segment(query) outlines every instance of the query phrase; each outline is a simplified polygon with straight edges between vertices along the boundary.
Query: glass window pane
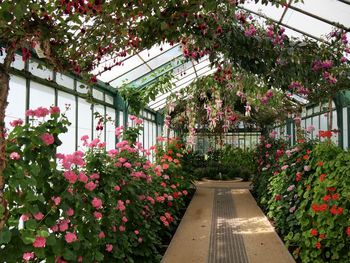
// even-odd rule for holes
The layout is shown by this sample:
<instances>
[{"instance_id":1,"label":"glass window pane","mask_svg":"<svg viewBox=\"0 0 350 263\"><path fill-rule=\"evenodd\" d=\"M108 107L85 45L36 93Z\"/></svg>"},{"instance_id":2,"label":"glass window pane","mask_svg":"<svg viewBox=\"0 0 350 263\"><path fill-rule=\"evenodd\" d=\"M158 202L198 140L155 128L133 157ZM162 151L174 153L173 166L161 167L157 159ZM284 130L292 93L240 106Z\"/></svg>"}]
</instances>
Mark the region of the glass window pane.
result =
<instances>
[{"instance_id":1,"label":"glass window pane","mask_svg":"<svg viewBox=\"0 0 350 263\"><path fill-rule=\"evenodd\" d=\"M42 106L43 107L49 107L55 104L55 92L53 88L37 83L33 81L30 81L30 104L29 108L34 109Z\"/></svg>"},{"instance_id":2,"label":"glass window pane","mask_svg":"<svg viewBox=\"0 0 350 263\"><path fill-rule=\"evenodd\" d=\"M343 110L343 147L344 149L348 149L348 132L349 134L348 125L348 114L347 107L344 107Z\"/></svg>"},{"instance_id":3,"label":"glass window pane","mask_svg":"<svg viewBox=\"0 0 350 263\"><path fill-rule=\"evenodd\" d=\"M321 114L320 117L320 130L328 130L328 117L327 113L323 113L325 114ZM322 138L321 139L322 141Z\"/></svg>"},{"instance_id":4,"label":"glass window pane","mask_svg":"<svg viewBox=\"0 0 350 263\"><path fill-rule=\"evenodd\" d=\"M37 62L31 61L30 60L29 68L29 72L30 72L34 75L43 79L52 80L53 78L53 72L45 67L43 66L39 66L42 68L38 68L39 64Z\"/></svg>"},{"instance_id":5,"label":"glass window pane","mask_svg":"<svg viewBox=\"0 0 350 263\"><path fill-rule=\"evenodd\" d=\"M124 115L123 111L119 111L119 126L124 126Z\"/></svg>"},{"instance_id":6,"label":"glass window pane","mask_svg":"<svg viewBox=\"0 0 350 263\"><path fill-rule=\"evenodd\" d=\"M57 84L73 90L74 90L74 79L70 77L60 73L56 73L56 82Z\"/></svg>"},{"instance_id":7,"label":"glass window pane","mask_svg":"<svg viewBox=\"0 0 350 263\"><path fill-rule=\"evenodd\" d=\"M93 97L96 99L103 101L103 92L100 91L94 88L93 89Z\"/></svg>"},{"instance_id":8,"label":"glass window pane","mask_svg":"<svg viewBox=\"0 0 350 263\"><path fill-rule=\"evenodd\" d=\"M92 119L92 115L91 104L89 104L86 100L82 98L78 98L78 145L82 146L81 140L80 140L82 136L87 135L88 135L91 140Z\"/></svg>"},{"instance_id":9,"label":"glass window pane","mask_svg":"<svg viewBox=\"0 0 350 263\"><path fill-rule=\"evenodd\" d=\"M335 109L332 113L333 113L332 126L332 130L338 130L337 119L337 113ZM335 132L337 133L333 133L332 140L335 144L338 144L338 141L339 133Z\"/></svg>"},{"instance_id":10,"label":"glass window pane","mask_svg":"<svg viewBox=\"0 0 350 263\"><path fill-rule=\"evenodd\" d=\"M11 63L11 67L13 67L20 70L23 70L25 65L24 61L22 60L22 56L21 56L17 54L15 56L15 60ZM2 50L2 56L0 52L0 63L3 63L6 56L6 52L5 49L0 47L0 50Z\"/></svg>"},{"instance_id":11,"label":"glass window pane","mask_svg":"<svg viewBox=\"0 0 350 263\"><path fill-rule=\"evenodd\" d=\"M106 124L106 148L107 150L116 148L115 147L115 109L108 107L106 109L106 118L107 118L111 117L111 121L108 121Z\"/></svg>"},{"instance_id":12,"label":"glass window pane","mask_svg":"<svg viewBox=\"0 0 350 263\"><path fill-rule=\"evenodd\" d=\"M17 54L15 55L15 59L12 63L11 66L19 70L24 70L25 66L25 62L22 60L22 56L21 56Z\"/></svg>"},{"instance_id":13,"label":"glass window pane","mask_svg":"<svg viewBox=\"0 0 350 263\"><path fill-rule=\"evenodd\" d=\"M97 115L94 115L94 127L93 126L94 132L94 138L100 138L101 141L105 141L104 131L105 127L104 128L102 131L97 131L96 129L97 123L98 125L99 118L96 118L95 116ZM104 106L97 104L95 105L94 106L94 114L97 113L103 117L104 119L105 115Z\"/></svg>"},{"instance_id":14,"label":"glass window pane","mask_svg":"<svg viewBox=\"0 0 350 263\"><path fill-rule=\"evenodd\" d=\"M85 84L81 82L78 81L77 84L77 91L81 93L86 94L88 91L89 87Z\"/></svg>"},{"instance_id":15,"label":"glass window pane","mask_svg":"<svg viewBox=\"0 0 350 263\"><path fill-rule=\"evenodd\" d=\"M66 92L58 91L58 105L60 108L62 113L66 111L66 115L71 124L68 128L68 132L65 133L60 135L59 137L62 142L62 145L58 147L58 152L66 154L71 153L76 150L75 149L76 141L75 143L76 135L76 105L75 96ZM65 110L69 107L67 111Z\"/></svg>"},{"instance_id":16,"label":"glass window pane","mask_svg":"<svg viewBox=\"0 0 350 263\"><path fill-rule=\"evenodd\" d=\"M144 148L147 149L149 148L149 123L146 119L144 122Z\"/></svg>"},{"instance_id":17,"label":"glass window pane","mask_svg":"<svg viewBox=\"0 0 350 263\"><path fill-rule=\"evenodd\" d=\"M23 120L25 119L26 95L26 80L23 78L17 76L11 75L10 78L10 87L8 99L8 103L9 103L6 109L6 113L5 122L7 128L10 128L9 123L14 120L19 118Z\"/></svg>"},{"instance_id":18,"label":"glass window pane","mask_svg":"<svg viewBox=\"0 0 350 263\"><path fill-rule=\"evenodd\" d=\"M113 105L114 101L114 100L113 96L111 96L107 94L105 94L105 102L109 104Z\"/></svg>"},{"instance_id":19,"label":"glass window pane","mask_svg":"<svg viewBox=\"0 0 350 263\"><path fill-rule=\"evenodd\" d=\"M320 116L319 115L314 117L313 118L313 125L314 129L312 133L312 137L314 140L319 133L319 120Z\"/></svg>"}]
</instances>

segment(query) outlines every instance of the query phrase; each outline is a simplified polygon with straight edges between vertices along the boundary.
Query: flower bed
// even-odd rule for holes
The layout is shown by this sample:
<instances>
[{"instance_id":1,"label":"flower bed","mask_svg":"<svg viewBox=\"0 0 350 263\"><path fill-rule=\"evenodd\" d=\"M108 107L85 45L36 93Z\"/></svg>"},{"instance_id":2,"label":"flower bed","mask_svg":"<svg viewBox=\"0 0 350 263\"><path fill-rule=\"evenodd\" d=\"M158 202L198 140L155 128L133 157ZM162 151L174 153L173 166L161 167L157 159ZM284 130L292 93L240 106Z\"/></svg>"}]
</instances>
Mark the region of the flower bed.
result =
<instances>
[{"instance_id":1,"label":"flower bed","mask_svg":"<svg viewBox=\"0 0 350 263\"><path fill-rule=\"evenodd\" d=\"M66 117L56 107L49 109L40 108L26 113L32 121L24 126L21 120L13 123L14 129L8 136L7 145L8 161L5 173L6 184L5 195L8 205L8 211L0 211L8 218L6 226L0 233L0 257L3 262L37 261L60 262L159 262L161 258L160 250L162 239L173 231L179 220L180 213L185 207L191 185L191 178L182 172L181 165L183 146L175 139L157 146L157 162L153 163L145 157L151 154L150 150L143 149L141 143L134 143L142 121L134 117L132 119L136 126L129 129L117 128L116 133L123 136L113 150L105 151L105 143L96 138L90 141L87 135L82 137L84 150L65 155L56 153L57 146L61 144L58 135L66 131L69 123ZM167 153L164 159L163 152Z\"/></svg>"},{"instance_id":2,"label":"flower bed","mask_svg":"<svg viewBox=\"0 0 350 263\"><path fill-rule=\"evenodd\" d=\"M348 262L350 255L350 222L349 218L350 200L349 196L350 190L350 154L334 145L329 140L320 143L315 141L300 140L293 148L288 148L285 142L271 138L262 140L257 152L257 156L260 172L254 179L254 191L258 201L271 220L298 262Z\"/></svg>"}]
</instances>

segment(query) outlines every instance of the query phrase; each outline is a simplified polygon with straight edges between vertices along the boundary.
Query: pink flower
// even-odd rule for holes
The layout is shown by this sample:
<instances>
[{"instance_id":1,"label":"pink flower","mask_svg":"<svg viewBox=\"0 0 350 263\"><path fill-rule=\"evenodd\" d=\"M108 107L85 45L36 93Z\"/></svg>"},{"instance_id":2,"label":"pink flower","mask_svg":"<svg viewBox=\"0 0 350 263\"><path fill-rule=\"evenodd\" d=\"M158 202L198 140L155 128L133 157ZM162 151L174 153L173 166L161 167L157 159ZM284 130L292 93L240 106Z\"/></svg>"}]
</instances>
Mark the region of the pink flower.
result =
<instances>
[{"instance_id":1,"label":"pink flower","mask_svg":"<svg viewBox=\"0 0 350 263\"><path fill-rule=\"evenodd\" d=\"M74 210L72 208L68 208L70 209L66 210L66 212L65 212L67 216L73 216L74 214Z\"/></svg>"},{"instance_id":2,"label":"pink flower","mask_svg":"<svg viewBox=\"0 0 350 263\"><path fill-rule=\"evenodd\" d=\"M19 160L20 159L20 155L16 152L12 152L10 155L10 159L13 160Z\"/></svg>"},{"instance_id":3,"label":"pink flower","mask_svg":"<svg viewBox=\"0 0 350 263\"><path fill-rule=\"evenodd\" d=\"M37 248L42 248L46 246L46 241L45 237L39 236L38 235L33 243L33 246Z\"/></svg>"},{"instance_id":4,"label":"pink flower","mask_svg":"<svg viewBox=\"0 0 350 263\"><path fill-rule=\"evenodd\" d=\"M137 236L139 233L139 231L138 230L134 230L134 232Z\"/></svg>"},{"instance_id":5,"label":"pink flower","mask_svg":"<svg viewBox=\"0 0 350 263\"><path fill-rule=\"evenodd\" d=\"M82 139L80 140L85 141L89 140L89 136L87 135L85 135L80 138Z\"/></svg>"},{"instance_id":6,"label":"pink flower","mask_svg":"<svg viewBox=\"0 0 350 263\"><path fill-rule=\"evenodd\" d=\"M58 225L55 225L49 228L54 232L57 232L58 230Z\"/></svg>"},{"instance_id":7,"label":"pink flower","mask_svg":"<svg viewBox=\"0 0 350 263\"><path fill-rule=\"evenodd\" d=\"M90 175L90 179L93 180L97 179L97 181L100 177L99 174L95 173L94 173Z\"/></svg>"},{"instance_id":8,"label":"pink flower","mask_svg":"<svg viewBox=\"0 0 350 263\"><path fill-rule=\"evenodd\" d=\"M50 145L54 143L54 136L48 133L44 133L41 137L41 138L45 145Z\"/></svg>"},{"instance_id":9,"label":"pink flower","mask_svg":"<svg viewBox=\"0 0 350 263\"><path fill-rule=\"evenodd\" d=\"M65 239L67 243L71 243L77 241L77 237L75 233L68 232L67 234L66 232Z\"/></svg>"},{"instance_id":10,"label":"pink flower","mask_svg":"<svg viewBox=\"0 0 350 263\"><path fill-rule=\"evenodd\" d=\"M64 220L64 222L63 220L59 226L60 233L61 232L63 232L67 230L68 228L68 222L70 221Z\"/></svg>"},{"instance_id":11,"label":"pink flower","mask_svg":"<svg viewBox=\"0 0 350 263\"><path fill-rule=\"evenodd\" d=\"M123 216L122 219L122 220L124 223L128 222L128 221L127 217Z\"/></svg>"},{"instance_id":12,"label":"pink flower","mask_svg":"<svg viewBox=\"0 0 350 263\"><path fill-rule=\"evenodd\" d=\"M92 201L92 204L95 209L100 209L102 206L102 200L98 198L94 197Z\"/></svg>"},{"instance_id":13,"label":"pink flower","mask_svg":"<svg viewBox=\"0 0 350 263\"><path fill-rule=\"evenodd\" d=\"M286 170L289 166L290 165L285 165L281 167L281 170Z\"/></svg>"},{"instance_id":14,"label":"pink flower","mask_svg":"<svg viewBox=\"0 0 350 263\"><path fill-rule=\"evenodd\" d=\"M31 117L35 116L35 111L31 109L30 109L26 111L25 115L29 117Z\"/></svg>"},{"instance_id":15,"label":"pink flower","mask_svg":"<svg viewBox=\"0 0 350 263\"><path fill-rule=\"evenodd\" d=\"M22 216L20 217L23 222L24 220L24 222L28 220L29 220L29 216L26 214L22 214L24 215L20 215Z\"/></svg>"},{"instance_id":16,"label":"pink flower","mask_svg":"<svg viewBox=\"0 0 350 263\"><path fill-rule=\"evenodd\" d=\"M271 148L272 145L268 143L268 144L265 145L266 148Z\"/></svg>"},{"instance_id":17,"label":"pink flower","mask_svg":"<svg viewBox=\"0 0 350 263\"><path fill-rule=\"evenodd\" d=\"M105 236L104 232L101 231L98 236L100 240L101 239L106 237Z\"/></svg>"},{"instance_id":18,"label":"pink flower","mask_svg":"<svg viewBox=\"0 0 350 263\"><path fill-rule=\"evenodd\" d=\"M35 255L34 252L27 252L23 253L23 257L22 255L23 260L28 261L30 261L32 258L33 260Z\"/></svg>"},{"instance_id":19,"label":"pink flower","mask_svg":"<svg viewBox=\"0 0 350 263\"><path fill-rule=\"evenodd\" d=\"M34 218L37 220L42 220L44 218L44 214L43 214L40 212L38 212L38 213L34 215Z\"/></svg>"},{"instance_id":20,"label":"pink flower","mask_svg":"<svg viewBox=\"0 0 350 263\"><path fill-rule=\"evenodd\" d=\"M23 120L22 119L19 119L15 120L11 122L10 121L10 125L13 127L20 126L23 124Z\"/></svg>"},{"instance_id":21,"label":"pink flower","mask_svg":"<svg viewBox=\"0 0 350 263\"><path fill-rule=\"evenodd\" d=\"M304 171L308 172L309 171L311 170L311 167L309 166L304 166Z\"/></svg>"},{"instance_id":22,"label":"pink flower","mask_svg":"<svg viewBox=\"0 0 350 263\"><path fill-rule=\"evenodd\" d=\"M121 226L123 225L119 226L119 230L120 232L124 232L125 230L125 226Z\"/></svg>"},{"instance_id":23,"label":"pink flower","mask_svg":"<svg viewBox=\"0 0 350 263\"><path fill-rule=\"evenodd\" d=\"M44 117L48 115L49 114L49 110L46 108L40 107L36 109L35 112L35 116L38 117Z\"/></svg>"},{"instance_id":24,"label":"pink flower","mask_svg":"<svg viewBox=\"0 0 350 263\"><path fill-rule=\"evenodd\" d=\"M102 213L95 211L93 214L96 219L101 219L102 217Z\"/></svg>"},{"instance_id":25,"label":"pink flower","mask_svg":"<svg viewBox=\"0 0 350 263\"><path fill-rule=\"evenodd\" d=\"M85 184L85 188L90 191L92 191L96 188L96 184L94 182L90 181L89 183Z\"/></svg>"},{"instance_id":26,"label":"pink flower","mask_svg":"<svg viewBox=\"0 0 350 263\"><path fill-rule=\"evenodd\" d=\"M162 166L163 169L165 170L169 168L169 164L164 163Z\"/></svg>"},{"instance_id":27,"label":"pink flower","mask_svg":"<svg viewBox=\"0 0 350 263\"><path fill-rule=\"evenodd\" d=\"M118 158L118 160L120 163L124 163L128 160L125 158L124 158L120 157L122 158Z\"/></svg>"},{"instance_id":28,"label":"pink flower","mask_svg":"<svg viewBox=\"0 0 350 263\"><path fill-rule=\"evenodd\" d=\"M79 178L77 179L81 182L86 183L88 182L88 178L86 174L82 172L79 173Z\"/></svg>"},{"instance_id":29,"label":"pink flower","mask_svg":"<svg viewBox=\"0 0 350 263\"><path fill-rule=\"evenodd\" d=\"M126 162L122 165L127 168L131 168L133 166L128 162Z\"/></svg>"},{"instance_id":30,"label":"pink flower","mask_svg":"<svg viewBox=\"0 0 350 263\"><path fill-rule=\"evenodd\" d=\"M98 138L96 138L92 141L91 142L88 146L91 148L93 148L97 146L100 141L100 139Z\"/></svg>"},{"instance_id":31,"label":"pink flower","mask_svg":"<svg viewBox=\"0 0 350 263\"><path fill-rule=\"evenodd\" d=\"M60 108L56 106L51 106L49 112L50 110L50 114L59 114L60 112Z\"/></svg>"},{"instance_id":32,"label":"pink flower","mask_svg":"<svg viewBox=\"0 0 350 263\"><path fill-rule=\"evenodd\" d=\"M113 249L113 245L111 244L106 244L106 250L107 252L111 252Z\"/></svg>"},{"instance_id":33,"label":"pink flower","mask_svg":"<svg viewBox=\"0 0 350 263\"><path fill-rule=\"evenodd\" d=\"M61 201L61 198L59 197L53 197L55 196L51 197L51 198L54 202L57 207L60 203Z\"/></svg>"},{"instance_id":34,"label":"pink flower","mask_svg":"<svg viewBox=\"0 0 350 263\"><path fill-rule=\"evenodd\" d=\"M288 192L292 191L295 187L295 185L290 185L287 189Z\"/></svg>"},{"instance_id":35,"label":"pink flower","mask_svg":"<svg viewBox=\"0 0 350 263\"><path fill-rule=\"evenodd\" d=\"M65 178L70 184L74 184L77 181L78 177L79 176L72 171L67 171L65 172L64 173Z\"/></svg>"},{"instance_id":36,"label":"pink flower","mask_svg":"<svg viewBox=\"0 0 350 263\"><path fill-rule=\"evenodd\" d=\"M119 191L120 191L121 187L120 189L120 186L116 185L115 187L114 185L114 190Z\"/></svg>"},{"instance_id":37,"label":"pink flower","mask_svg":"<svg viewBox=\"0 0 350 263\"><path fill-rule=\"evenodd\" d=\"M144 242L143 241L143 240L140 236L138 239L139 244L140 243Z\"/></svg>"}]
</instances>

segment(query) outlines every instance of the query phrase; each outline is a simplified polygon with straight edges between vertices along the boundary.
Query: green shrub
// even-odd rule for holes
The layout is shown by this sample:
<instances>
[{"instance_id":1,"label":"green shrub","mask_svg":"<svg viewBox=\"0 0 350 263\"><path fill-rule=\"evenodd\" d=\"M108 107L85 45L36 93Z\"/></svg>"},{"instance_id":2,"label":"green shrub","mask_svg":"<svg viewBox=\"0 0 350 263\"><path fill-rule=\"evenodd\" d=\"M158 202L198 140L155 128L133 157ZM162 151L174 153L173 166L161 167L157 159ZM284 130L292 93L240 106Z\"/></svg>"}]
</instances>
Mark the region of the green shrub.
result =
<instances>
[{"instance_id":1,"label":"green shrub","mask_svg":"<svg viewBox=\"0 0 350 263\"><path fill-rule=\"evenodd\" d=\"M281 235L295 258L304 263L313 262L348 262L350 255L350 222L349 218L350 200L350 153L341 149L328 141L320 143L302 140L290 150L284 148L281 156L282 146L279 140L263 140L257 151L257 159L260 173L254 179L254 188L258 201L275 224L277 230Z\"/></svg>"}]
</instances>

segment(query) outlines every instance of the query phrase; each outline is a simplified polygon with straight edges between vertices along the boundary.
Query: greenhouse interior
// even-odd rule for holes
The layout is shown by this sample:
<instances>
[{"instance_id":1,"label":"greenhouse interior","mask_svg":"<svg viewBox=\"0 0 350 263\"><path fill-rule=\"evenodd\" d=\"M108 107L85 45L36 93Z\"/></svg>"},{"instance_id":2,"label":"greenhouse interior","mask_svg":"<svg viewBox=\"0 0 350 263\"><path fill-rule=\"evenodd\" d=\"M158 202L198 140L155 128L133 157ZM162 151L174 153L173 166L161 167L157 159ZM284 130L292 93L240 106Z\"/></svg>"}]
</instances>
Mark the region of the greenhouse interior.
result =
<instances>
[{"instance_id":1,"label":"greenhouse interior","mask_svg":"<svg viewBox=\"0 0 350 263\"><path fill-rule=\"evenodd\" d=\"M141 1L93 0L1 0L0 5L0 263L41 262L230 263L295 263L350 262L350 82L350 0L145 0Z\"/></svg>"}]
</instances>

